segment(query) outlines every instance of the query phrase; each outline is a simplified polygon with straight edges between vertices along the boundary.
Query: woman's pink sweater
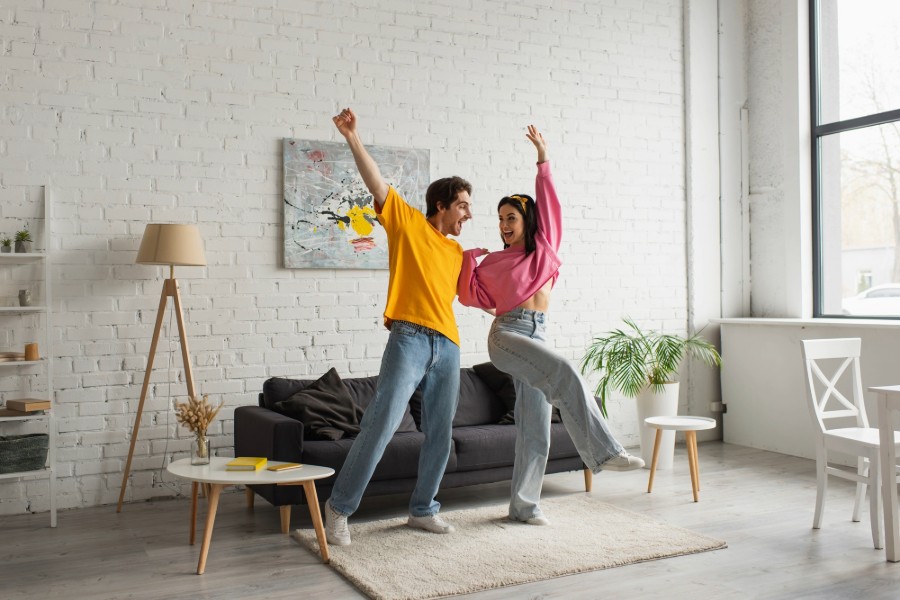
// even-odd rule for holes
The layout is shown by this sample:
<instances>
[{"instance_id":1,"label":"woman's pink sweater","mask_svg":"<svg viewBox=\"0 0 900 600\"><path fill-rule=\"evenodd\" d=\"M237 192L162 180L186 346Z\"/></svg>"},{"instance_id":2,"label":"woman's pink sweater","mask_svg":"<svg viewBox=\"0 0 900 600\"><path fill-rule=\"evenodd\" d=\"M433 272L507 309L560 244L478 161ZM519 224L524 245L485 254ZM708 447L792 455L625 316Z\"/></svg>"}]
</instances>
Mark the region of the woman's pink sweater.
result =
<instances>
[{"instance_id":1,"label":"woman's pink sweater","mask_svg":"<svg viewBox=\"0 0 900 600\"><path fill-rule=\"evenodd\" d=\"M476 259L487 253L481 248L464 251L463 263L457 286L457 293L462 304L479 308L495 308L498 316L514 309L536 293L549 280L556 282L561 261L558 256L562 230L561 209L553 183L549 161L537 164L536 189L535 200L538 207L537 231L535 236L536 250L526 257L524 246L513 247L490 253L478 265Z\"/></svg>"}]
</instances>

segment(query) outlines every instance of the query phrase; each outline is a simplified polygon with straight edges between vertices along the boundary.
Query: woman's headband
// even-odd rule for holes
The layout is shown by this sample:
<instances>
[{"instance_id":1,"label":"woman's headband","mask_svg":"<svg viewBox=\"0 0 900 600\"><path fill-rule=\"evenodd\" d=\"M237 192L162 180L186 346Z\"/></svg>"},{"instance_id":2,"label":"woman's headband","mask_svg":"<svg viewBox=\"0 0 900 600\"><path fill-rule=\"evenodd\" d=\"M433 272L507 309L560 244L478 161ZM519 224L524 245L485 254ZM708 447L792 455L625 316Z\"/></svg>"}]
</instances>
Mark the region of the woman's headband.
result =
<instances>
[{"instance_id":1,"label":"woman's headband","mask_svg":"<svg viewBox=\"0 0 900 600\"><path fill-rule=\"evenodd\" d=\"M519 202L521 206L523 213L527 213L527 204L528 198L517 195L513 195L508 197Z\"/></svg>"}]
</instances>

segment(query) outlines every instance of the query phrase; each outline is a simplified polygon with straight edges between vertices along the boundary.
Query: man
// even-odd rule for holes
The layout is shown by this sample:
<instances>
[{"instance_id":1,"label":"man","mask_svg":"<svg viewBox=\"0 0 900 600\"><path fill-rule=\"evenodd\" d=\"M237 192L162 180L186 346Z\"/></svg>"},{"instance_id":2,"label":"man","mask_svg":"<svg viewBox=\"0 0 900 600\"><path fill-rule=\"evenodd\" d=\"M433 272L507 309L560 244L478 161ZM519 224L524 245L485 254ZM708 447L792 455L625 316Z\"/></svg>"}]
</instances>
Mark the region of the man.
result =
<instances>
[{"instance_id":1,"label":"man","mask_svg":"<svg viewBox=\"0 0 900 600\"><path fill-rule=\"evenodd\" d=\"M449 456L451 445L451 427L458 399L459 377L459 335L452 306L463 255L461 246L447 235L459 236L464 222L471 218L470 205L471 184L457 176L432 181L426 192L426 215L410 207L394 188L385 182L377 165L359 140L356 115L348 107L332 120L349 145L360 175L374 199L376 213L388 236L390 274L384 324L391 332L383 355L375 398L367 408L360 425L361 431L353 444L325 506L327 541L335 545L347 545L351 542L347 519L358 507L363 493L386 446L399 426L410 398L421 383L423 394L421 429L425 436L420 455L417 483L410 500L408 525L435 533L449 533L454 529L438 515L440 505L435 499Z\"/></svg>"}]
</instances>

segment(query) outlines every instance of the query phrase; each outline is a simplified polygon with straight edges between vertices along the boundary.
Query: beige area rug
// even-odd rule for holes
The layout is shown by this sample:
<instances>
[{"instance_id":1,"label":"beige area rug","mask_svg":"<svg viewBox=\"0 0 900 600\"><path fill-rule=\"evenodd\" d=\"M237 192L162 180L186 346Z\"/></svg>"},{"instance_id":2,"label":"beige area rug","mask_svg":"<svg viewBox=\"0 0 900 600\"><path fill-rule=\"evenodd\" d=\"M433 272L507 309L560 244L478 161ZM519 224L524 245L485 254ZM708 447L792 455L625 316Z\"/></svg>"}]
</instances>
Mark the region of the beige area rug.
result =
<instances>
[{"instance_id":1,"label":"beige area rug","mask_svg":"<svg viewBox=\"0 0 900 600\"><path fill-rule=\"evenodd\" d=\"M717 549L727 547L725 542L606 504L584 494L542 500L542 507L553 525L544 527L511 522L506 519L507 505L501 505L441 513L457 529L453 534L437 535L406 527L406 517L367 523L349 522L353 543L346 547L330 546L331 565L364 593L377 600L421 600L466 593L548 579L560 576ZM298 530L294 533L299 542L319 556L314 530Z\"/></svg>"}]
</instances>

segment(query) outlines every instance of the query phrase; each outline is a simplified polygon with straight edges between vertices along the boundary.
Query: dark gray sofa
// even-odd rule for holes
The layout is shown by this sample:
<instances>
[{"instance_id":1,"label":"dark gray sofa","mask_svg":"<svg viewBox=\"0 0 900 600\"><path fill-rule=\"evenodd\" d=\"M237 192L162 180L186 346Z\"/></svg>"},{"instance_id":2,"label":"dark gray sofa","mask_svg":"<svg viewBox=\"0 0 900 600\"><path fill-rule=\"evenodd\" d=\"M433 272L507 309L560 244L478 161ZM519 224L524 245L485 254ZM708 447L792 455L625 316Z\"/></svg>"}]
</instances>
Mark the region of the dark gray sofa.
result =
<instances>
[{"instance_id":1,"label":"dark gray sofa","mask_svg":"<svg viewBox=\"0 0 900 600\"><path fill-rule=\"evenodd\" d=\"M460 369L459 405L453 423L451 452L440 489L510 480L512 474L516 429L513 424L500 424L514 403L514 392L508 377L492 368L493 375L478 364L483 380L472 367ZM339 472L354 440L352 436L335 440L305 439L304 424L275 410L275 404L312 384L313 380L271 378L264 382L258 406L245 406L235 409L234 422L235 456L262 456L275 460L327 466ZM420 447L425 436L416 428L421 405L421 391L415 391L403 421L387 447L364 494L368 496L411 492L415 485ZM585 484L589 492L591 479L562 423L554 422L551 426L551 450L546 472L551 473L585 469ZM254 486L251 490L282 510L282 519L289 518L290 505L305 503L303 488L299 486ZM354 402L364 411L374 396L378 377L343 379ZM334 481L333 477L315 482L318 496L321 502L329 498ZM252 493L248 493L248 499L252 504Z\"/></svg>"}]
</instances>

